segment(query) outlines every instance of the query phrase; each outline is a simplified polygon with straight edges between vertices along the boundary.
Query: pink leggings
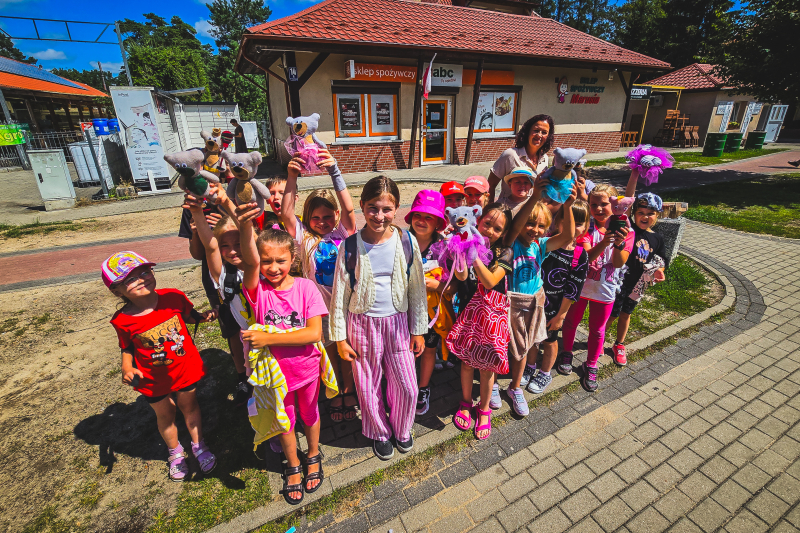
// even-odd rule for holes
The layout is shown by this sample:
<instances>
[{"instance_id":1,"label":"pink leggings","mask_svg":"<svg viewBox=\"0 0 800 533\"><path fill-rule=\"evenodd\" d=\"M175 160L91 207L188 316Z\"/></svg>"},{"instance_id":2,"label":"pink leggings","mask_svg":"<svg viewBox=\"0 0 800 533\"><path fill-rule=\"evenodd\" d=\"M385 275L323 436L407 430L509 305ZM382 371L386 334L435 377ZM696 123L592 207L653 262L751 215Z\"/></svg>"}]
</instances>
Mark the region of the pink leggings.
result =
<instances>
[{"instance_id":1,"label":"pink leggings","mask_svg":"<svg viewBox=\"0 0 800 533\"><path fill-rule=\"evenodd\" d=\"M314 426L320 419L318 401L320 389L320 380L318 378L294 391L288 392L285 398L284 403L285 410L291 424L289 432L293 432L295 425L298 411L303 422L306 427Z\"/></svg>"},{"instance_id":2,"label":"pink leggings","mask_svg":"<svg viewBox=\"0 0 800 533\"><path fill-rule=\"evenodd\" d=\"M606 303L581 298L570 307L564 322L562 331L563 339L563 350L572 351L577 328L583 317L588 304L589 310L589 328L587 362L588 367L598 368L598 361L603 351L606 324L611 314L614 302Z\"/></svg>"}]
</instances>

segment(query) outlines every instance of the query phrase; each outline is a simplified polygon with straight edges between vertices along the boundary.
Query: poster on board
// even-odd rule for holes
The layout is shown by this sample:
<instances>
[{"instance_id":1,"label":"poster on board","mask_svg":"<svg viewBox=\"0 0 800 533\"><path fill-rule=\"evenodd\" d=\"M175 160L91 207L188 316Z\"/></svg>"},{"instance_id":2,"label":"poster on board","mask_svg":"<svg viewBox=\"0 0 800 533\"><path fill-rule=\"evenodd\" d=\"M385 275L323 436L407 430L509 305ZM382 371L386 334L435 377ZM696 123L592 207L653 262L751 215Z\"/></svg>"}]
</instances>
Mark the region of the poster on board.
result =
<instances>
[{"instance_id":1,"label":"poster on board","mask_svg":"<svg viewBox=\"0 0 800 533\"><path fill-rule=\"evenodd\" d=\"M340 130L344 132L362 131L361 119L360 98L339 98L339 110Z\"/></svg>"},{"instance_id":2,"label":"poster on board","mask_svg":"<svg viewBox=\"0 0 800 533\"><path fill-rule=\"evenodd\" d=\"M171 174L163 158L164 153L155 116L157 109L154 104L151 89L147 87L113 87L110 91L115 110L120 126L120 133L124 139L128 160L135 184L149 182L148 171L152 171L153 178L170 179Z\"/></svg>"},{"instance_id":3,"label":"poster on board","mask_svg":"<svg viewBox=\"0 0 800 533\"><path fill-rule=\"evenodd\" d=\"M476 115L476 123L474 126L474 132L491 132L493 129L493 113L494 104L493 93L489 92L481 92L479 96Z\"/></svg>"},{"instance_id":4,"label":"poster on board","mask_svg":"<svg viewBox=\"0 0 800 533\"><path fill-rule=\"evenodd\" d=\"M252 121L248 122L239 122L239 125L242 126L247 148L250 149L255 149L259 148L258 126L256 121Z\"/></svg>"},{"instance_id":5,"label":"poster on board","mask_svg":"<svg viewBox=\"0 0 800 533\"><path fill-rule=\"evenodd\" d=\"M508 93L494 92L494 131L513 131L515 115L515 103L516 93L510 92Z\"/></svg>"},{"instance_id":6,"label":"poster on board","mask_svg":"<svg viewBox=\"0 0 800 533\"><path fill-rule=\"evenodd\" d=\"M370 135L375 136L393 136L397 134L396 122L395 95L389 95L373 94L368 96L371 108L369 112L370 130Z\"/></svg>"}]
</instances>

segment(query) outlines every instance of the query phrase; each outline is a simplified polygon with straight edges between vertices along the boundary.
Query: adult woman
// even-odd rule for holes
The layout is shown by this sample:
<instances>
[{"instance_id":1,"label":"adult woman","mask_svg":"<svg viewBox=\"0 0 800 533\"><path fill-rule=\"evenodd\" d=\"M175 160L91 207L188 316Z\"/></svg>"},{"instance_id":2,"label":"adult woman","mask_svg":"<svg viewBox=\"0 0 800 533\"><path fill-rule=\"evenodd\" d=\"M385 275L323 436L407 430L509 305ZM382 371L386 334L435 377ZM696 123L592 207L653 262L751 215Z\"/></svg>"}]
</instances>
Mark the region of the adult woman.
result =
<instances>
[{"instance_id":1,"label":"adult woman","mask_svg":"<svg viewBox=\"0 0 800 533\"><path fill-rule=\"evenodd\" d=\"M493 166L488 178L490 189L490 201L494 201L496 185L502 183L498 202L505 203L511 194L510 186L502 179L516 168L522 166L529 166L536 176L547 168L547 153L552 147L555 131L553 119L549 115L539 114L532 117L525 122L515 138L515 146L504 151Z\"/></svg>"}]
</instances>

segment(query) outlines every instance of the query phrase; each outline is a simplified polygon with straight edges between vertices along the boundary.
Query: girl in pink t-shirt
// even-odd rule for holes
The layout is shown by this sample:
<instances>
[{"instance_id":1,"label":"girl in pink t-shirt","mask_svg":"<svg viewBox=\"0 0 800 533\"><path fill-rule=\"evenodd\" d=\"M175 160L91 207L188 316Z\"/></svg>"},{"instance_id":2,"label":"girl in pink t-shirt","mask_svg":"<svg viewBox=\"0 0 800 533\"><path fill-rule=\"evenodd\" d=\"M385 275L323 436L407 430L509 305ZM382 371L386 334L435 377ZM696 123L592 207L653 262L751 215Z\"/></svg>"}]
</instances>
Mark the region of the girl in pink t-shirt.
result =
<instances>
[{"instance_id":1,"label":"girl in pink t-shirt","mask_svg":"<svg viewBox=\"0 0 800 533\"><path fill-rule=\"evenodd\" d=\"M589 332L587 360L583 367L581 383L588 392L594 392L597 388L597 377L598 361L603 349L606 324L611 313L616 295L616 288L619 282L619 270L625 263L633 247L633 233L624 227L615 232L607 231L606 224L612 215L611 200L619 195L615 187L605 184L599 184L592 189L589 195L591 218L588 232L576 240L576 245L586 248L589 263L587 277L582 290L579 301L571 306L563 324L563 350L558 367L559 373L571 374L572 352L576 330L589 306Z\"/></svg>"},{"instance_id":2,"label":"girl in pink t-shirt","mask_svg":"<svg viewBox=\"0 0 800 533\"><path fill-rule=\"evenodd\" d=\"M241 332L243 340L257 350L269 346L286 380L288 390L284 402L284 407L290 422L290 430L278 436L288 464L283 474L284 484L282 493L289 504L300 504L305 492L312 493L318 489L324 478L319 448L320 422L318 403L322 354L315 345L322 337L322 318L328 311L320 292L312 281L288 275L297 252L295 242L287 232L266 228L255 241L252 222L259 211L254 204L247 204L236 209L239 217L242 259L245 264L243 286L246 297L253 307L256 321L261 324L272 325L281 330L300 328L295 331L278 333L250 330ZM294 427L298 412L303 422L308 444L305 465L301 464L298 456ZM304 465L307 475L302 478Z\"/></svg>"}]
</instances>

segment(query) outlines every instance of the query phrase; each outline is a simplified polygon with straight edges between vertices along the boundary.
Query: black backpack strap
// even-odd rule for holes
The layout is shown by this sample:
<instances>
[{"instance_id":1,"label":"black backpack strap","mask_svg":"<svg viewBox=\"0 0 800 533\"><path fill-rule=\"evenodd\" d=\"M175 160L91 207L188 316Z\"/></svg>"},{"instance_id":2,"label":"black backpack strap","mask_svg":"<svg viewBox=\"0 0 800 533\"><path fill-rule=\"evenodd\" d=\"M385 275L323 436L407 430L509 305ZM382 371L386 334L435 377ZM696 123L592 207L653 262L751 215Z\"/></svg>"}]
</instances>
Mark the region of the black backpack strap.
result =
<instances>
[{"instance_id":1,"label":"black backpack strap","mask_svg":"<svg viewBox=\"0 0 800 533\"><path fill-rule=\"evenodd\" d=\"M345 264L349 277L350 287L353 291L356 281L355 273L358 254L357 247L357 237L358 233L354 233L353 235L349 236L345 239Z\"/></svg>"},{"instance_id":2,"label":"black backpack strap","mask_svg":"<svg viewBox=\"0 0 800 533\"><path fill-rule=\"evenodd\" d=\"M224 275L223 280L223 303L229 305L237 293L241 292L241 285L238 281L238 269L227 264L223 264Z\"/></svg>"}]
</instances>

